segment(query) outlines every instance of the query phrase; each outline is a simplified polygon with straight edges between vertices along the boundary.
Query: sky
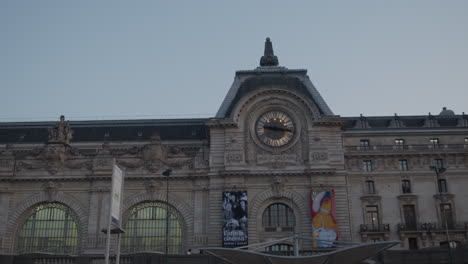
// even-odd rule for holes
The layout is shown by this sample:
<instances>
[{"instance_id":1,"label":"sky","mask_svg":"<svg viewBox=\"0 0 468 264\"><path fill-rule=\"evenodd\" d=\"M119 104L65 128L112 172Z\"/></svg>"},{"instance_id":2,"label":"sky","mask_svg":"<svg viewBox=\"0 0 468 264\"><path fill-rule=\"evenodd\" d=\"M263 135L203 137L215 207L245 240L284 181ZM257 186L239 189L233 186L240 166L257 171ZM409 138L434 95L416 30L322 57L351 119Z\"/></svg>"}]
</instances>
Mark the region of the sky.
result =
<instances>
[{"instance_id":1,"label":"sky","mask_svg":"<svg viewBox=\"0 0 468 264\"><path fill-rule=\"evenodd\" d=\"M309 77L334 113L341 116L424 115L429 113L436 114L445 106L459 114L468 113L468 0L420 0L264 1L177 1L125 1L1 0L0 5L0 122L19 121L57 120L62 113L69 120L174 118L205 118L214 116L231 85L236 70L251 70L256 68L263 53L265 37L270 37L280 65L292 69L307 69Z\"/></svg>"}]
</instances>

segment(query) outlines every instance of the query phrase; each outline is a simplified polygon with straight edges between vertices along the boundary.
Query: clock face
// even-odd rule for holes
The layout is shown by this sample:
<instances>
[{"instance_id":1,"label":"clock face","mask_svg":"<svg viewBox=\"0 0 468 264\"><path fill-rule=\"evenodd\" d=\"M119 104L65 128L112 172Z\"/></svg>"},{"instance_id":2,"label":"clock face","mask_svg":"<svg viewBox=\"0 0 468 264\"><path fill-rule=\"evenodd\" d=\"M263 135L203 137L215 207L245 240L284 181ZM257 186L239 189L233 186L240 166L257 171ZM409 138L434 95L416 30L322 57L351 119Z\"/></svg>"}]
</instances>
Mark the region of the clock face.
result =
<instances>
[{"instance_id":1,"label":"clock face","mask_svg":"<svg viewBox=\"0 0 468 264\"><path fill-rule=\"evenodd\" d=\"M292 140L295 133L295 126L292 119L285 113L280 111L271 111L265 113L261 115L256 124L256 134L260 141L269 146L276 147L284 146Z\"/></svg>"}]
</instances>

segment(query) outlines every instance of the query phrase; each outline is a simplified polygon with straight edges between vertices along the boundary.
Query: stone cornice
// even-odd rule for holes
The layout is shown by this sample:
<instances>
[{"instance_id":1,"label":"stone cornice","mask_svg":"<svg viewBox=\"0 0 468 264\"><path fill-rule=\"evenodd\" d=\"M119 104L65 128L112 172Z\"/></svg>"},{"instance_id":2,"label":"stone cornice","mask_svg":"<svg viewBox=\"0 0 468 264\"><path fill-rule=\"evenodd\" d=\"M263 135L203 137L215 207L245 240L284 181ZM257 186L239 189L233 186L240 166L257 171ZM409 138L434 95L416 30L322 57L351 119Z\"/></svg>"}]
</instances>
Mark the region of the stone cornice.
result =
<instances>
[{"instance_id":1,"label":"stone cornice","mask_svg":"<svg viewBox=\"0 0 468 264\"><path fill-rule=\"evenodd\" d=\"M227 171L223 171L219 172L219 176L298 176L321 175L332 175L336 173L336 169L332 168L326 169L310 169L295 171L271 171L273 170L265 171L253 171L247 170Z\"/></svg>"}]
</instances>

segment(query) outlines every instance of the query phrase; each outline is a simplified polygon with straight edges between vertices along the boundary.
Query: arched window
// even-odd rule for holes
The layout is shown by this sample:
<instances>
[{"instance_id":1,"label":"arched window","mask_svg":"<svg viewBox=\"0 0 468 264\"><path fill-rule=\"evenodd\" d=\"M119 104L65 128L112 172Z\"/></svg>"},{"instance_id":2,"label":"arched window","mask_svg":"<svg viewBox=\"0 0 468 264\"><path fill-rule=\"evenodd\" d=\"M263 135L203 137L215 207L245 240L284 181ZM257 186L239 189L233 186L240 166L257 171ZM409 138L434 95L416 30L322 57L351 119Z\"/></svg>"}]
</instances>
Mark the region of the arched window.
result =
<instances>
[{"instance_id":1,"label":"arched window","mask_svg":"<svg viewBox=\"0 0 468 264\"><path fill-rule=\"evenodd\" d=\"M70 208L62 204L56 203L48 203L39 205L33 209L31 214L19 229L17 235L16 249L19 254L32 253L48 253L57 254L78 255L79 235L78 228L76 221L76 216Z\"/></svg>"},{"instance_id":2,"label":"arched window","mask_svg":"<svg viewBox=\"0 0 468 264\"><path fill-rule=\"evenodd\" d=\"M266 232L287 231L294 231L295 221L293 210L286 205L281 203L276 203L269 206L264 212L262 218L262 222Z\"/></svg>"},{"instance_id":3,"label":"arched window","mask_svg":"<svg viewBox=\"0 0 468 264\"><path fill-rule=\"evenodd\" d=\"M134 207L131 211L124 228L127 232L123 235L122 242L122 251L127 253L138 252L146 252L150 251L155 252L165 252L166 248L166 230L168 230L168 239L167 243L168 247L168 253L173 254L181 254L182 252L183 237L182 224L180 220L180 216L174 212L173 208L169 208L169 220L166 219L167 205L161 202L145 202ZM168 229L166 229L166 224L168 221Z\"/></svg>"}]
</instances>

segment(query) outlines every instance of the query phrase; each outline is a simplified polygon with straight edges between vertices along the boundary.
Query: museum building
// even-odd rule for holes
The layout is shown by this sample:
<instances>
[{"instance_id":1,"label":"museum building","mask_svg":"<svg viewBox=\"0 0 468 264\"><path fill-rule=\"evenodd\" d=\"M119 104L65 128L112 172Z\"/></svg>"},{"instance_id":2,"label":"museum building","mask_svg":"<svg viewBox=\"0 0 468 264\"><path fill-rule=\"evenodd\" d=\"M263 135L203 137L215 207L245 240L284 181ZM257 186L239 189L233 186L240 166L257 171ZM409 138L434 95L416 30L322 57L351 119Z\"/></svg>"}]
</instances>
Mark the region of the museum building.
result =
<instances>
[{"instance_id":1,"label":"museum building","mask_svg":"<svg viewBox=\"0 0 468 264\"><path fill-rule=\"evenodd\" d=\"M345 117L334 115L303 69L289 69L280 65L268 38L259 68L236 72L233 82L215 117L202 119L191 119L68 121L63 117L57 122L0 122L0 255L19 255L37 253L77 256L103 254L107 236L101 231L107 227L113 162L125 170L121 228L125 229L121 242L122 254L145 252L164 252L167 244L169 254L181 254L203 247L236 247L284 238L294 235L319 239L362 242L393 240L402 240L397 249L413 249L439 246L447 242L462 243L468 239L468 191L468 116L444 108L439 115L411 116L373 116ZM291 251L293 246L285 242L265 247L265 251ZM301 243L304 249L334 247L333 243ZM162 175L169 167L172 171L169 176ZM112 250L117 242L113 235Z\"/></svg>"}]
</instances>

